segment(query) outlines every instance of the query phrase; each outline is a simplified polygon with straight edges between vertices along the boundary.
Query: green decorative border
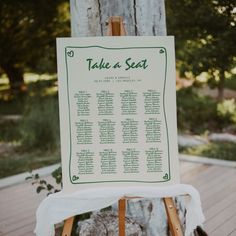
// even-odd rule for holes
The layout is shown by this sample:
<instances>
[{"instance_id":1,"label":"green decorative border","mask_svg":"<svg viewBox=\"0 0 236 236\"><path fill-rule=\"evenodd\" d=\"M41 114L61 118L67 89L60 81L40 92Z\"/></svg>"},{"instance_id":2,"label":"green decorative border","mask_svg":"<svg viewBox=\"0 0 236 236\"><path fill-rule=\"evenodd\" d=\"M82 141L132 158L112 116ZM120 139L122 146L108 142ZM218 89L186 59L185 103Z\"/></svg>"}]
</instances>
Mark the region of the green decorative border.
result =
<instances>
[{"instance_id":1,"label":"green decorative border","mask_svg":"<svg viewBox=\"0 0 236 236\"><path fill-rule=\"evenodd\" d=\"M75 46L66 46L65 49L65 63L66 67L67 87L67 91L69 118L69 124L70 140L70 144L69 148L70 150L69 154L70 158L69 163L69 174L70 182L73 184L82 184L97 183L118 182L120 183L123 182L137 183L135 182L144 183L155 183L166 182L171 180L170 165L170 160L169 141L168 128L167 124L165 106L165 90L166 86L167 68L167 51L165 47L135 47L115 48L110 48L99 46L94 45L92 46L81 46L83 47ZM72 182L79 179L79 177L74 175L72 178L71 173L71 154L72 150L71 139L71 124L70 107L69 86L69 75L67 57L74 57L74 53L73 49L77 49L78 48L98 48L112 50L134 49L160 49L159 52L161 54L165 53L165 73L163 97L163 106L165 122L167 135L168 165L169 173L165 173L165 174L162 181L145 181L125 180L101 181L89 182L82 182L78 183Z\"/></svg>"}]
</instances>

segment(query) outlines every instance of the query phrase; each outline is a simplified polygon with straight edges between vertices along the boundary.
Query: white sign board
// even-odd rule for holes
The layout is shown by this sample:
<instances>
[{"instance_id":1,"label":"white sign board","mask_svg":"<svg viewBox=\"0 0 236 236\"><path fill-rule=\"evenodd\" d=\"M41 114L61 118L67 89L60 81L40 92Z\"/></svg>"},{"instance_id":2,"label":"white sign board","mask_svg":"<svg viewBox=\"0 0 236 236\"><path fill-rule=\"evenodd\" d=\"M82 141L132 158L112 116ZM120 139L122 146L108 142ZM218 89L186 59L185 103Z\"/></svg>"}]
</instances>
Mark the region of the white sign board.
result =
<instances>
[{"instance_id":1,"label":"white sign board","mask_svg":"<svg viewBox=\"0 0 236 236\"><path fill-rule=\"evenodd\" d=\"M62 38L57 39L57 52L59 87L60 120L61 140L61 150L64 191L70 192L89 187L112 186L119 186L162 185L179 183L178 153L177 146L175 74L174 38L170 36L166 37L127 37Z\"/></svg>"}]
</instances>

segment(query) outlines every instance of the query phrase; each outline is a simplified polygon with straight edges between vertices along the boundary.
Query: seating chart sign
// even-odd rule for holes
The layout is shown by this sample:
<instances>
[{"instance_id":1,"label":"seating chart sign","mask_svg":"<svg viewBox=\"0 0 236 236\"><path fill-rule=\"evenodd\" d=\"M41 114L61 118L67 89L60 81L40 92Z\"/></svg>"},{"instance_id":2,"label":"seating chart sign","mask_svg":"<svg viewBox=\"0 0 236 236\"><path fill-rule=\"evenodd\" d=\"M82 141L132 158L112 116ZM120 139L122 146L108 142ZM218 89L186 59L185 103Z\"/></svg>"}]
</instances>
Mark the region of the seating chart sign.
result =
<instances>
[{"instance_id":1,"label":"seating chart sign","mask_svg":"<svg viewBox=\"0 0 236 236\"><path fill-rule=\"evenodd\" d=\"M63 183L63 190L70 192L89 187L112 186L153 186L179 183L178 153L177 146L175 74L174 38L170 36L162 37L126 37L61 38L57 39L57 53L59 88L60 125L61 137L61 148Z\"/></svg>"}]
</instances>

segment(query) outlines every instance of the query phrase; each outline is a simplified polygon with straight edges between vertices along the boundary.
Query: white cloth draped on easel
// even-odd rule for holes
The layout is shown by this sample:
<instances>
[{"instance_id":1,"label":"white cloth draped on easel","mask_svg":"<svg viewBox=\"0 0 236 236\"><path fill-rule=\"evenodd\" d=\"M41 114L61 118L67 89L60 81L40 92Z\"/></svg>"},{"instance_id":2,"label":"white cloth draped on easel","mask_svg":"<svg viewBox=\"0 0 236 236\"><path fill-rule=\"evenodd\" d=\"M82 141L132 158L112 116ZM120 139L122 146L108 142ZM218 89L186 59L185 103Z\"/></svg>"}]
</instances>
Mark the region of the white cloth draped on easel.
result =
<instances>
[{"instance_id":1,"label":"white cloth draped on easel","mask_svg":"<svg viewBox=\"0 0 236 236\"><path fill-rule=\"evenodd\" d=\"M131 197L134 196L139 196L145 198L154 198L173 197L181 195L189 195L189 201L186 207L187 212L186 215L186 226L185 235L189 236L198 225L201 226L204 221L204 216L202 211L200 197L198 191L190 185L180 184L163 187L143 187L97 188L78 191L72 194L68 194L61 192L53 194L44 199L38 208L36 215L36 225L35 232L37 236L54 236L54 225L72 216L85 213L86 212L98 210L114 204L121 198L125 196Z\"/></svg>"}]
</instances>

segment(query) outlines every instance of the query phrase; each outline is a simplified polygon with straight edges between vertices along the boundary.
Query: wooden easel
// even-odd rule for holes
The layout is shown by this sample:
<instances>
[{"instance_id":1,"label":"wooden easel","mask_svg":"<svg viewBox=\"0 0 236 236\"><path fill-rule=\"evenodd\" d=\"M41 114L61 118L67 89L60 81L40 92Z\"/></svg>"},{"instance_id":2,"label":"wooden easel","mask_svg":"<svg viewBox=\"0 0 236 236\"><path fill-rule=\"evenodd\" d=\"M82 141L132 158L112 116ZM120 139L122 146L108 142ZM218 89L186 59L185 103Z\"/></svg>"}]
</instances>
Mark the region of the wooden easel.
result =
<instances>
[{"instance_id":1,"label":"wooden easel","mask_svg":"<svg viewBox=\"0 0 236 236\"><path fill-rule=\"evenodd\" d=\"M167 215L168 223L172 236L183 236L183 234L180 222L174 202L172 198L168 197L164 198L163 199ZM115 17L110 17L108 24L107 36L125 36L126 34L122 17L117 16ZM125 236L125 221L126 205L126 201L127 201L132 198L126 197L123 198L118 201L118 207L119 229L119 236ZM67 219L66 218L63 230L62 236L71 236L72 228L74 220L74 217L71 217ZM139 198L141 197L137 197L135 198ZM136 197L131 197L134 198Z\"/></svg>"}]
</instances>

